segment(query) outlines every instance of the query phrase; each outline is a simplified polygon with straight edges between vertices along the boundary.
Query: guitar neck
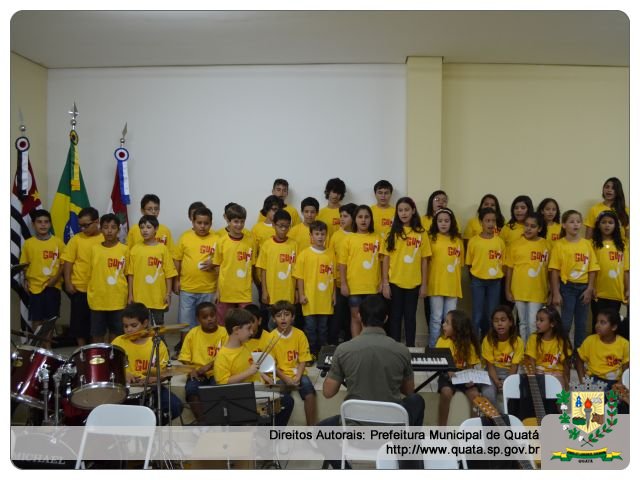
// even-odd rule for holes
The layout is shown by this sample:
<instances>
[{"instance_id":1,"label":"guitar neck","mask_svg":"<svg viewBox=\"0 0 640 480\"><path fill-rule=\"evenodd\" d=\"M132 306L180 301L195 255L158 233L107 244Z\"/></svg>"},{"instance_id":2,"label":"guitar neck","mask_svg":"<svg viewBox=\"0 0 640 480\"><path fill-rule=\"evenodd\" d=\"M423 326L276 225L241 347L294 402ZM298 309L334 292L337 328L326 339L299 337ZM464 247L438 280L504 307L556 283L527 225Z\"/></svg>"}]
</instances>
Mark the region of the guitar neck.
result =
<instances>
[{"instance_id":1,"label":"guitar neck","mask_svg":"<svg viewBox=\"0 0 640 480\"><path fill-rule=\"evenodd\" d=\"M529 384L533 406L538 425L541 425L542 418L544 417L546 413L541 393L539 387L536 375L527 373L527 377Z\"/></svg>"},{"instance_id":2,"label":"guitar neck","mask_svg":"<svg viewBox=\"0 0 640 480\"><path fill-rule=\"evenodd\" d=\"M535 469L531 463L530 461L524 460L516 460L518 463L521 469L528 470L533 470ZM496 424L494 425L502 427L504 426L508 426L504 421L502 416L498 415L500 416L493 416L491 417L492 421Z\"/></svg>"}]
</instances>

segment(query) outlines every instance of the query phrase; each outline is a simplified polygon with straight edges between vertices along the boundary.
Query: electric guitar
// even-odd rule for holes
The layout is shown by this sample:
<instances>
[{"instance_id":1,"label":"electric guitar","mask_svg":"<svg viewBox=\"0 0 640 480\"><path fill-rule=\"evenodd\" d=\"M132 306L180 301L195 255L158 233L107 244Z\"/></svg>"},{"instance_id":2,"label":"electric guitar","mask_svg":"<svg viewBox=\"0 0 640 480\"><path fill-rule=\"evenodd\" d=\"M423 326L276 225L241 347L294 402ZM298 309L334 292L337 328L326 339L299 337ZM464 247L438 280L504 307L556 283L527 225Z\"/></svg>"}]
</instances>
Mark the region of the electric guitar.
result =
<instances>
[{"instance_id":1,"label":"electric guitar","mask_svg":"<svg viewBox=\"0 0 640 480\"><path fill-rule=\"evenodd\" d=\"M526 360L522 363L528 381L531 394L531 397L534 409L535 418L527 418L522 421L525 426L540 426L542 419L546 414L544 403L539 387L536 375L535 363Z\"/></svg>"},{"instance_id":2,"label":"electric guitar","mask_svg":"<svg viewBox=\"0 0 640 480\"><path fill-rule=\"evenodd\" d=\"M493 404L484 396L478 396L473 399L473 402L478 409L486 416L492 419L496 426L509 426L504 421L502 416ZM531 461L525 460L516 460L518 463L521 469L528 470L535 470L536 468Z\"/></svg>"}]
</instances>

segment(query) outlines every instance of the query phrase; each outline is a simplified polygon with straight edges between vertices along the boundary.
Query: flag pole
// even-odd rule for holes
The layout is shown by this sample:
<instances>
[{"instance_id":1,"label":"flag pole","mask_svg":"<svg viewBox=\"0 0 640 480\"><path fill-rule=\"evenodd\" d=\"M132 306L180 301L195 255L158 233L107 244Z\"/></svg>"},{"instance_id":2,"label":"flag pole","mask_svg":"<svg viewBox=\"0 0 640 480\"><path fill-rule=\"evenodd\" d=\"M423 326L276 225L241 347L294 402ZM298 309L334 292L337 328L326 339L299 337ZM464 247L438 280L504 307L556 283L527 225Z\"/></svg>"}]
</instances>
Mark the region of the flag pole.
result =
<instances>
[{"instance_id":1,"label":"flag pole","mask_svg":"<svg viewBox=\"0 0 640 480\"><path fill-rule=\"evenodd\" d=\"M79 113L76 106L76 102L74 100L73 110L68 112L72 117L71 122L70 120L71 128L74 132L77 124L76 117L80 115L79 114Z\"/></svg>"}]
</instances>

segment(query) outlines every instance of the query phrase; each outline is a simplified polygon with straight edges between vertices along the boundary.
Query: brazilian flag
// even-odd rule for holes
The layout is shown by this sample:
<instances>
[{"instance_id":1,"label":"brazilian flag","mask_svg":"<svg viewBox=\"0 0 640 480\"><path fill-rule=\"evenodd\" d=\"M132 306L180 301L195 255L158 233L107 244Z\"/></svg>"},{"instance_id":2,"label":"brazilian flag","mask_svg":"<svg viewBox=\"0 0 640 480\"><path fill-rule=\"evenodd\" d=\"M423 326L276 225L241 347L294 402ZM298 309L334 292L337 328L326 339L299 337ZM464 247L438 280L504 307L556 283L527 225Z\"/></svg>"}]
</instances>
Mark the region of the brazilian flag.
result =
<instances>
[{"instance_id":1,"label":"brazilian flag","mask_svg":"<svg viewBox=\"0 0 640 480\"><path fill-rule=\"evenodd\" d=\"M78 136L76 131L72 130L69 135L70 139L70 144L66 163L52 204L51 211L54 234L63 239L66 244L71 237L79 232L78 215L81 209L90 206L87 191L85 186L80 168L78 150Z\"/></svg>"}]
</instances>

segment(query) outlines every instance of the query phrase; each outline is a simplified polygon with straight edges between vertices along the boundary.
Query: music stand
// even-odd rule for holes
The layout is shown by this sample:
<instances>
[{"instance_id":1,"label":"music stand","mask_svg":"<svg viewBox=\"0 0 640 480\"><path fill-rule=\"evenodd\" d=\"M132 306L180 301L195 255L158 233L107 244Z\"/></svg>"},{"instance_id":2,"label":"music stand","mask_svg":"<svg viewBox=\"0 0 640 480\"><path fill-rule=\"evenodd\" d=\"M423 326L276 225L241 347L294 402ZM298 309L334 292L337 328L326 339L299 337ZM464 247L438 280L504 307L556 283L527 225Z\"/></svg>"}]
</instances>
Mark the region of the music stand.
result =
<instances>
[{"instance_id":1,"label":"music stand","mask_svg":"<svg viewBox=\"0 0 640 480\"><path fill-rule=\"evenodd\" d=\"M256 404L254 383L239 383L239 384L208 386L200 386L198 389L200 401L204 408L201 421L203 425L215 426L250 425L256 425L258 421L259 417Z\"/></svg>"}]
</instances>

